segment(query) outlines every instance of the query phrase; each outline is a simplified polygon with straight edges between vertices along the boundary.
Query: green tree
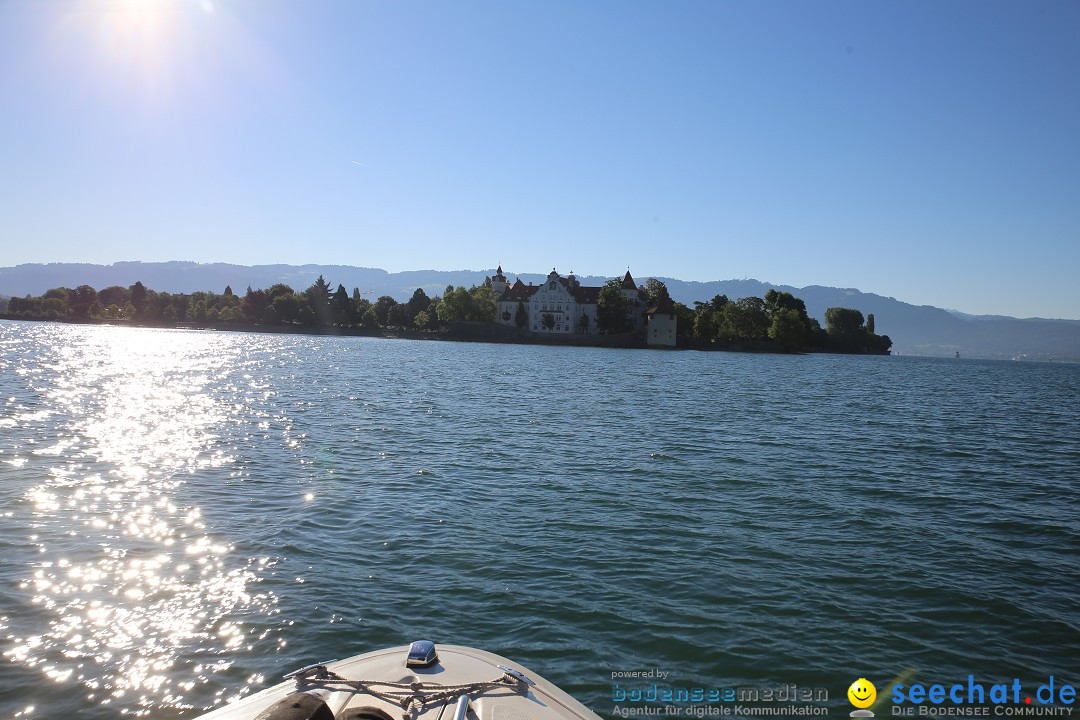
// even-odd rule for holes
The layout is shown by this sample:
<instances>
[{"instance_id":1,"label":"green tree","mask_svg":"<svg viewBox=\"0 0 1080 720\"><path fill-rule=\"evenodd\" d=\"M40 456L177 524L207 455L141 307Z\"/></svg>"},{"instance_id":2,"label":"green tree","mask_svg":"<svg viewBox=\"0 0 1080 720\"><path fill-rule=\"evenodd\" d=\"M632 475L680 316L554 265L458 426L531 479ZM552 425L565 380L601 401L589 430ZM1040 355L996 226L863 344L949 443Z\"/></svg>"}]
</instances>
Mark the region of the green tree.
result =
<instances>
[{"instance_id":1,"label":"green tree","mask_svg":"<svg viewBox=\"0 0 1080 720\"><path fill-rule=\"evenodd\" d=\"M695 302L693 326L693 333L696 337L708 340L715 340L720 334L720 330L723 320L722 312L724 306L728 304L729 300L726 295L716 295L713 299L707 302Z\"/></svg>"},{"instance_id":2,"label":"green tree","mask_svg":"<svg viewBox=\"0 0 1080 720\"><path fill-rule=\"evenodd\" d=\"M171 297L170 304L174 306L175 312L175 318L182 321L186 316L188 307L190 303L190 296L185 294L179 294ZM127 316L134 317L134 306L132 306L132 313Z\"/></svg>"},{"instance_id":3,"label":"green tree","mask_svg":"<svg viewBox=\"0 0 1080 720\"><path fill-rule=\"evenodd\" d=\"M54 319L58 319L65 316L67 312L67 307L63 301L58 298L44 298L41 303L41 310L44 317Z\"/></svg>"},{"instance_id":4,"label":"green tree","mask_svg":"<svg viewBox=\"0 0 1080 720\"><path fill-rule=\"evenodd\" d=\"M556 322L554 315L550 313L544 313L541 318L541 323L548 331L552 330L555 326Z\"/></svg>"},{"instance_id":5,"label":"green tree","mask_svg":"<svg viewBox=\"0 0 1080 720\"><path fill-rule=\"evenodd\" d=\"M471 299L471 315L468 319L479 322L493 322L497 311L497 299L493 291L489 285L473 286L469 292Z\"/></svg>"},{"instance_id":6,"label":"green tree","mask_svg":"<svg viewBox=\"0 0 1080 720\"><path fill-rule=\"evenodd\" d=\"M268 304L267 293L261 290L255 291L249 286L241 303L241 310L245 318L250 322L257 322L261 319Z\"/></svg>"},{"instance_id":7,"label":"green tree","mask_svg":"<svg viewBox=\"0 0 1080 720\"><path fill-rule=\"evenodd\" d=\"M438 311L439 308L442 303L442 299L437 296L432 299L430 305L426 311L428 315L428 322L427 329L434 331L438 330L440 326Z\"/></svg>"},{"instance_id":8,"label":"green tree","mask_svg":"<svg viewBox=\"0 0 1080 720\"><path fill-rule=\"evenodd\" d=\"M129 289L121 286L110 286L98 292L98 298L105 306L114 305L121 309L130 302L130 293Z\"/></svg>"},{"instance_id":9,"label":"green tree","mask_svg":"<svg viewBox=\"0 0 1080 720\"><path fill-rule=\"evenodd\" d=\"M224 323L229 324L237 324L243 322L245 318L239 307L232 306L222 309L219 315L219 320Z\"/></svg>"},{"instance_id":10,"label":"green tree","mask_svg":"<svg viewBox=\"0 0 1080 720\"><path fill-rule=\"evenodd\" d=\"M518 328L526 328L528 324L528 313L524 303L525 302L519 301L518 307L515 314L515 323Z\"/></svg>"},{"instance_id":11,"label":"green tree","mask_svg":"<svg viewBox=\"0 0 1080 720\"><path fill-rule=\"evenodd\" d=\"M632 327L629 315L631 308L631 304L628 298L623 294L622 283L620 279L608 280L600 290L597 303L597 327L599 331L608 334L626 332Z\"/></svg>"},{"instance_id":12,"label":"green tree","mask_svg":"<svg viewBox=\"0 0 1080 720\"><path fill-rule=\"evenodd\" d=\"M847 308L834 307L827 309L825 314L826 326L826 331L831 345L836 349L848 352L857 352L863 349L865 332L863 325L864 319L860 311Z\"/></svg>"},{"instance_id":13,"label":"green tree","mask_svg":"<svg viewBox=\"0 0 1080 720\"><path fill-rule=\"evenodd\" d=\"M270 305L278 322L289 323L302 322L301 313L301 299L295 294L291 292L277 296Z\"/></svg>"},{"instance_id":14,"label":"green tree","mask_svg":"<svg viewBox=\"0 0 1080 720\"><path fill-rule=\"evenodd\" d=\"M378 326L378 318L373 305L364 311L361 321L363 326L369 328L374 328Z\"/></svg>"},{"instance_id":15,"label":"green tree","mask_svg":"<svg viewBox=\"0 0 1080 720\"><path fill-rule=\"evenodd\" d=\"M805 304L803 300L794 296L789 292L779 292L774 289L769 289L764 296L765 311L770 318L779 310L790 310L794 311L801 316L806 316L806 311Z\"/></svg>"},{"instance_id":16,"label":"green tree","mask_svg":"<svg viewBox=\"0 0 1080 720\"><path fill-rule=\"evenodd\" d=\"M371 302L365 298L359 297L357 293L354 293L351 303L351 314L354 324L362 325L366 324L364 319L368 310L373 310L373 306Z\"/></svg>"},{"instance_id":17,"label":"green tree","mask_svg":"<svg viewBox=\"0 0 1080 720\"><path fill-rule=\"evenodd\" d=\"M406 304L395 304L390 309L388 315L388 326L407 328L412 322L412 318L409 317Z\"/></svg>"},{"instance_id":18,"label":"green tree","mask_svg":"<svg viewBox=\"0 0 1080 720\"><path fill-rule=\"evenodd\" d=\"M140 280L129 288L130 294L130 302L135 307L136 313L136 317L140 317L144 311L147 298L147 290Z\"/></svg>"},{"instance_id":19,"label":"green tree","mask_svg":"<svg viewBox=\"0 0 1080 720\"><path fill-rule=\"evenodd\" d=\"M764 296L766 312L769 319L769 337L782 345L790 352L801 349L811 342L814 334L814 328L807 314L804 301L788 292L779 292L771 288ZM792 326L791 318L787 313L794 313L802 327L799 331Z\"/></svg>"},{"instance_id":20,"label":"green tree","mask_svg":"<svg viewBox=\"0 0 1080 720\"><path fill-rule=\"evenodd\" d=\"M456 301L447 302L447 297L453 298L453 291L443 297L436 307L436 315L439 325L444 327L458 320L456 308L459 306Z\"/></svg>"},{"instance_id":21,"label":"green tree","mask_svg":"<svg viewBox=\"0 0 1080 720\"><path fill-rule=\"evenodd\" d=\"M331 297L330 303L332 311L334 324L341 326L352 324L352 302L348 293L343 285L339 284L337 289Z\"/></svg>"},{"instance_id":22,"label":"green tree","mask_svg":"<svg viewBox=\"0 0 1080 720\"><path fill-rule=\"evenodd\" d=\"M312 286L305 291L308 303L312 313L311 317L313 325L326 326L333 324L334 314L332 306L332 295L329 284L321 274Z\"/></svg>"},{"instance_id":23,"label":"green tree","mask_svg":"<svg viewBox=\"0 0 1080 720\"><path fill-rule=\"evenodd\" d=\"M694 317L693 322L693 333L695 337L710 340L715 339L718 332L718 320L714 311L710 308L708 304L700 301L695 301Z\"/></svg>"},{"instance_id":24,"label":"green tree","mask_svg":"<svg viewBox=\"0 0 1080 720\"><path fill-rule=\"evenodd\" d=\"M398 304L394 298L387 295L379 297L374 304L374 309L379 326L387 327L389 321L390 309Z\"/></svg>"},{"instance_id":25,"label":"green tree","mask_svg":"<svg viewBox=\"0 0 1080 720\"><path fill-rule=\"evenodd\" d=\"M590 323L589 318L587 314L583 312L578 320L577 327L577 332L583 334L588 333Z\"/></svg>"},{"instance_id":26,"label":"green tree","mask_svg":"<svg viewBox=\"0 0 1080 720\"><path fill-rule=\"evenodd\" d=\"M673 304L676 312L676 339L677 343L684 343L693 335L694 331L695 314L694 310L683 304L675 301Z\"/></svg>"},{"instance_id":27,"label":"green tree","mask_svg":"<svg viewBox=\"0 0 1080 720\"><path fill-rule=\"evenodd\" d=\"M449 290L443 297L437 311L440 324L445 325L458 321L474 319L476 314L474 306L474 297L464 287L460 286Z\"/></svg>"},{"instance_id":28,"label":"green tree","mask_svg":"<svg viewBox=\"0 0 1080 720\"><path fill-rule=\"evenodd\" d=\"M722 318L719 329L719 337L728 340L754 341L766 339L769 325L764 302L761 298L753 297L747 297L725 304L721 313Z\"/></svg>"},{"instance_id":29,"label":"green tree","mask_svg":"<svg viewBox=\"0 0 1080 720\"><path fill-rule=\"evenodd\" d=\"M417 288L409 299L406 304L406 309L411 322L415 318L418 313L427 309L430 305L431 301L422 288Z\"/></svg>"},{"instance_id":30,"label":"green tree","mask_svg":"<svg viewBox=\"0 0 1080 720\"><path fill-rule=\"evenodd\" d=\"M290 295L295 294L293 289L287 285L279 283L273 285L265 291L267 302L271 303L279 297L288 294Z\"/></svg>"},{"instance_id":31,"label":"green tree","mask_svg":"<svg viewBox=\"0 0 1080 720\"><path fill-rule=\"evenodd\" d=\"M79 318L86 318L92 316L92 307L94 303L98 301L96 290L92 287L88 285L82 285L73 290L69 304L70 310L73 316Z\"/></svg>"},{"instance_id":32,"label":"green tree","mask_svg":"<svg viewBox=\"0 0 1080 720\"><path fill-rule=\"evenodd\" d=\"M426 310L421 310L414 317L413 323L418 329L422 330L427 328L431 321L430 317Z\"/></svg>"},{"instance_id":33,"label":"green tree","mask_svg":"<svg viewBox=\"0 0 1080 720\"><path fill-rule=\"evenodd\" d=\"M892 342L888 335L875 335L868 336L868 346L870 350L878 352L888 352L891 348Z\"/></svg>"},{"instance_id":34,"label":"green tree","mask_svg":"<svg viewBox=\"0 0 1080 720\"><path fill-rule=\"evenodd\" d=\"M875 332L875 319L873 314L868 314L866 323L865 336L865 341L866 349L870 352L877 352L886 353L891 349L892 341L887 335L877 335Z\"/></svg>"},{"instance_id":35,"label":"green tree","mask_svg":"<svg viewBox=\"0 0 1080 720\"><path fill-rule=\"evenodd\" d=\"M646 282L647 306L651 307L656 305L662 294L667 292L666 284L658 279L650 277Z\"/></svg>"},{"instance_id":36,"label":"green tree","mask_svg":"<svg viewBox=\"0 0 1080 720\"><path fill-rule=\"evenodd\" d=\"M789 352L796 352L805 346L807 338L807 324L797 311L792 309L778 309L772 313L772 317L768 332L769 338L777 342Z\"/></svg>"},{"instance_id":37,"label":"green tree","mask_svg":"<svg viewBox=\"0 0 1080 720\"><path fill-rule=\"evenodd\" d=\"M192 302L188 308L187 319L193 322L205 322L207 309L205 301L201 298Z\"/></svg>"}]
</instances>

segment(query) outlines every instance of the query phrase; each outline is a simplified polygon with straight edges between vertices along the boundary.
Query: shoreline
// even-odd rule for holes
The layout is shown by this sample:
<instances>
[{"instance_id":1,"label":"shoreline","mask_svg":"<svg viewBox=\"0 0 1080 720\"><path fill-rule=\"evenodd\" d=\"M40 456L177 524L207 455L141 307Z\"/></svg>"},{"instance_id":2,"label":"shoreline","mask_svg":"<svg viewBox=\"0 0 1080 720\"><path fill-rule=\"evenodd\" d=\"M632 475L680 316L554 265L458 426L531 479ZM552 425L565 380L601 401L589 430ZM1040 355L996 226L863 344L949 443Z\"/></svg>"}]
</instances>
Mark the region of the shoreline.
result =
<instances>
[{"instance_id":1,"label":"shoreline","mask_svg":"<svg viewBox=\"0 0 1080 720\"><path fill-rule=\"evenodd\" d=\"M816 348L807 348L793 353L785 351L779 344L771 341L743 341L709 342L694 340L674 347L646 345L643 333L638 332L615 335L590 335L572 334L546 335L493 324L459 321L446 330L435 331L374 329L370 328L241 324L138 322L110 319L37 318L17 317L2 313L0 319L18 322L33 322L139 328L317 336L368 337L393 340L404 339L449 342L461 342L578 347L591 347L669 351L735 352L739 353L804 355L809 354L857 354L890 356L891 352L844 353Z\"/></svg>"}]
</instances>

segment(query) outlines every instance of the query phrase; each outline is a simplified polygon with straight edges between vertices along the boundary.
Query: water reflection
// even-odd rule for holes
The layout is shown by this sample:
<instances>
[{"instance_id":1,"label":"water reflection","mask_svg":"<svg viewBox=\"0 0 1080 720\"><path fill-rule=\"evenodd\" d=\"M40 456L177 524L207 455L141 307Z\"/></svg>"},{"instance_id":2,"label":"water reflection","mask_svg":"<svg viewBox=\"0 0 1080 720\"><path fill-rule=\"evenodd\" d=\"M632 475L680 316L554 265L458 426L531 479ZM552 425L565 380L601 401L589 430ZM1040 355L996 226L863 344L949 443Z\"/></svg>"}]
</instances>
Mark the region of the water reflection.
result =
<instances>
[{"instance_id":1,"label":"water reflection","mask_svg":"<svg viewBox=\"0 0 1080 720\"><path fill-rule=\"evenodd\" d=\"M241 362L218 335L95 328L65 335L66 343L48 345L55 356L43 364L35 348L10 348L7 363L28 392L21 398L12 396L5 406L4 427L26 431L2 457L15 468L30 464L40 469L41 479L26 491L20 511L33 532L26 539L37 556L18 588L40 612L35 622L24 624L40 632L7 635L4 654L10 660L35 669L58 683L80 683L91 703L114 704L126 714L144 715L159 707L190 708L197 687L231 666L230 656L273 632L265 625L254 634L244 620L275 612L275 595L258 591L257 582L274 558L238 558L234 547L208 527L200 508L185 503L184 486L190 479L227 471L236 461L218 434L233 414L244 411L246 392L223 398L219 389ZM27 428L50 428L34 437ZM34 715L34 708L22 708L21 714ZM251 677L249 683L262 684L262 677Z\"/></svg>"}]
</instances>

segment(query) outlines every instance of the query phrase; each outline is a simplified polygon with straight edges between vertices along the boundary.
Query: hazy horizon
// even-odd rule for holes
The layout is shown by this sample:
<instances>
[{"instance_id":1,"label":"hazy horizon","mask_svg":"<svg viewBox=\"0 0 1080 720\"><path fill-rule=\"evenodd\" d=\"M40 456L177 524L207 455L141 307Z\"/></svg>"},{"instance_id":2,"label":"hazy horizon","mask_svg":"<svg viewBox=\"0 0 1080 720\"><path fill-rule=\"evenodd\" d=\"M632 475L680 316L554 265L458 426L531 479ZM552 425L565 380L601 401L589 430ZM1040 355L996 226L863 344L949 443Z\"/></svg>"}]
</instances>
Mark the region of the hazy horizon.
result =
<instances>
[{"instance_id":1,"label":"hazy horizon","mask_svg":"<svg viewBox=\"0 0 1080 720\"><path fill-rule=\"evenodd\" d=\"M832 288L838 290L852 290L865 294L870 294L915 306L929 306L964 315L979 316L994 316L1021 319L1034 319L1080 321L1080 317L1050 316L1026 316L1013 313L987 313L952 307L948 308L916 302L906 298L894 296L861 287L838 287L815 283L801 285L752 277L740 278L727 278L719 277L706 280L695 280L652 273L642 273L629 268L633 277L642 284L650 277L662 279L701 284L739 282L746 282L799 290L815 287ZM399 270L339 263L258 263L254 264L213 262L201 263L197 261L172 259L163 261L121 260L110 263L70 263L65 261L20 263L19 265L91 265L104 268L128 264L163 264L176 263L203 266L227 265L245 268L252 268L284 266L294 268L310 267L319 268L339 267L384 272L392 276L401 273L469 273L478 275L490 275L497 267L477 268L407 268ZM521 270L505 267L504 271L511 283L519 276L545 276L551 269ZM612 278L620 275L627 270L605 273L574 272L580 278ZM555 267L561 275L566 276L571 270ZM327 281L336 286L340 281L328 276ZM4 287L0 286L0 296L9 294ZM7 269L17 269L18 266L0 266L0 270ZM199 290L220 290L220 288L195 288ZM162 290L151 285L150 289ZM710 298L696 298L703 301Z\"/></svg>"}]
</instances>

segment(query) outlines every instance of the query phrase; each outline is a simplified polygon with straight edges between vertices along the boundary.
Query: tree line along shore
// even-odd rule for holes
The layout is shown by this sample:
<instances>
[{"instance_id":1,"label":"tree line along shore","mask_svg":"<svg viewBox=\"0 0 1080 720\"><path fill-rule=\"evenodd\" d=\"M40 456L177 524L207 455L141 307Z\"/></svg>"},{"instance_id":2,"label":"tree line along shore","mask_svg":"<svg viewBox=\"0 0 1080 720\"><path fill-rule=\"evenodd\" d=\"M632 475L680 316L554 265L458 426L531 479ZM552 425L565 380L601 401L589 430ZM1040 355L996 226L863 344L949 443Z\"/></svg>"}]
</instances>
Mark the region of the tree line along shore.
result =
<instances>
[{"instance_id":1,"label":"tree line along shore","mask_svg":"<svg viewBox=\"0 0 1080 720\"><path fill-rule=\"evenodd\" d=\"M302 292L282 283L266 289L248 289L240 296L227 286L223 292L170 293L154 291L137 282L129 287L111 286L99 291L89 285L52 289L39 296L0 300L0 316L9 319L88 322L181 327L187 326L306 331L315 329L361 331L377 334L387 331L413 331L438 337L458 323L495 323L497 300L488 280L470 288L447 286L443 294L430 297L419 287L405 303L386 295L371 301L356 287L350 293L340 283L335 290L322 276ZM830 352L887 354L892 344L887 335L876 335L874 315L865 316L857 309L834 307L825 312L825 327L807 315L804 301L787 292L768 291L763 297L747 297L731 300L723 295L690 306L672 302L677 319L678 346L701 348L749 347L794 352L810 350ZM627 335L629 308L624 302L618 279L613 279L601 290L597 308L597 329L601 335ZM651 278L644 286L652 306L668 293L662 282ZM525 332L523 304L516 317L523 338L532 334Z\"/></svg>"}]
</instances>

